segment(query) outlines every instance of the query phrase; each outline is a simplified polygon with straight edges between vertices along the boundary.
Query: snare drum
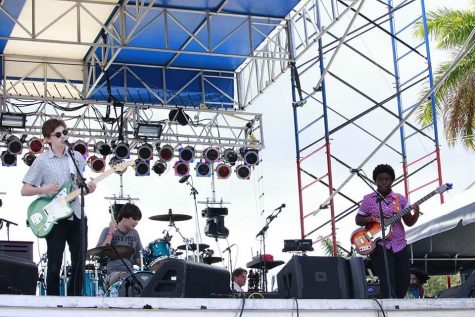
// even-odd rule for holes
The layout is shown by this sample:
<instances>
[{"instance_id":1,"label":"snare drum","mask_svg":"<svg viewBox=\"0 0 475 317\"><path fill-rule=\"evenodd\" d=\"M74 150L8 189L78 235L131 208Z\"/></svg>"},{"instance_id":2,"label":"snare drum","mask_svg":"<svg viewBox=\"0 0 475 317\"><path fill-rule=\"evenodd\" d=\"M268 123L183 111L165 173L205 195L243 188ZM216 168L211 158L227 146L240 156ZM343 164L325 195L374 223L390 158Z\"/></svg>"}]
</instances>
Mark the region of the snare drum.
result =
<instances>
[{"instance_id":1,"label":"snare drum","mask_svg":"<svg viewBox=\"0 0 475 317\"><path fill-rule=\"evenodd\" d=\"M159 258L161 259L165 257L169 257L170 255L170 250L169 243L163 240L159 239L158 239L154 241L148 244L149 245L145 248L144 257L144 263L145 265L150 267L150 264Z\"/></svg>"},{"instance_id":2,"label":"snare drum","mask_svg":"<svg viewBox=\"0 0 475 317\"><path fill-rule=\"evenodd\" d=\"M136 278L140 283L142 287L139 286L135 280L132 275L129 275L125 278L111 285L106 295L110 296L112 289L117 290L118 297L139 297L144 288L146 287L153 275L153 273L146 271L138 271L134 273Z\"/></svg>"}]
</instances>

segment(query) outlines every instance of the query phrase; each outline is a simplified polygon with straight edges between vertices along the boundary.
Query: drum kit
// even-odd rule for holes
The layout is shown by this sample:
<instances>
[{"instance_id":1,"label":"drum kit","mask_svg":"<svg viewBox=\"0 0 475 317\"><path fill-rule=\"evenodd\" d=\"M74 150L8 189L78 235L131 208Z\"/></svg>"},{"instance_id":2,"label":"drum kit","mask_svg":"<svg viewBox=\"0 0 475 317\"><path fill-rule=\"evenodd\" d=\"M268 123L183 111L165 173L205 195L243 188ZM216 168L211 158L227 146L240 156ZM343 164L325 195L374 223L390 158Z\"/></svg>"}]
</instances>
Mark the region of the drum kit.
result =
<instances>
[{"instance_id":1,"label":"drum kit","mask_svg":"<svg viewBox=\"0 0 475 317\"><path fill-rule=\"evenodd\" d=\"M168 221L170 227L174 227L183 239L184 244L179 246L175 249L171 247L171 237L168 230L164 230L164 237L155 240L150 243L140 251L141 258L139 270L124 272L123 276L117 281L108 286L106 282L106 268L109 261L128 258L134 253L133 247L122 245L110 245L93 248L87 251L86 256L87 260L84 281L84 286L83 290L84 296L137 297L148 283L155 272L156 272L166 259L184 257L185 260L205 263L210 264L222 262L223 258L213 256L214 251L209 249L209 245L192 243L193 240L184 238L174 223L178 221L185 221L191 219L191 216L183 214L173 214L170 209L167 214L156 215L149 217L150 220L159 221ZM46 295L44 281L40 276L39 291L40 295ZM70 280L66 276L71 273L64 274L64 278L60 279L60 290L65 289L65 281ZM65 295L63 290L60 295Z\"/></svg>"}]
</instances>

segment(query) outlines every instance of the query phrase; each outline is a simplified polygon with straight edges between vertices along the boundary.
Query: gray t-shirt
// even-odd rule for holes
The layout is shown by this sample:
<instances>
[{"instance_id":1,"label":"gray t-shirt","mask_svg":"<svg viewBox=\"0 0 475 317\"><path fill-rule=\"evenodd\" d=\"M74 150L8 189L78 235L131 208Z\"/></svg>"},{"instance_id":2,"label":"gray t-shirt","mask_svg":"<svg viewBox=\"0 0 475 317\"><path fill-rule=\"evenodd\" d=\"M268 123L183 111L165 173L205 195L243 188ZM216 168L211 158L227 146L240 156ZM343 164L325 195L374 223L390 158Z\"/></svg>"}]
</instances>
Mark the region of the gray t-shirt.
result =
<instances>
[{"instance_id":1,"label":"gray t-shirt","mask_svg":"<svg viewBox=\"0 0 475 317\"><path fill-rule=\"evenodd\" d=\"M132 269L134 261L140 258L140 251L143 247L138 233L135 229L131 229L128 233L124 233L117 229L114 233L111 243L112 246L120 245L124 245L132 247L134 249L134 253L128 258L123 259L129 268ZM114 272L127 272L127 268L125 267L120 259L116 259L118 260L109 261L107 265L107 274ZM98 241L97 246L101 246L104 242L108 231L109 231L109 227L105 227L102 231Z\"/></svg>"},{"instance_id":2,"label":"gray t-shirt","mask_svg":"<svg viewBox=\"0 0 475 317\"><path fill-rule=\"evenodd\" d=\"M72 191L78 188L75 179L76 172L71 170L69 162L69 155L67 151L61 157L55 156L52 150L48 149L41 155L36 158L24 177L22 182L38 187L50 184L56 181L61 186L69 182L73 184ZM83 172L85 167L85 160L79 152L73 151L75 160L81 172ZM70 203L70 205L79 220L81 215L80 204L80 199L76 199ZM38 197L45 196L46 195L41 195Z\"/></svg>"}]
</instances>

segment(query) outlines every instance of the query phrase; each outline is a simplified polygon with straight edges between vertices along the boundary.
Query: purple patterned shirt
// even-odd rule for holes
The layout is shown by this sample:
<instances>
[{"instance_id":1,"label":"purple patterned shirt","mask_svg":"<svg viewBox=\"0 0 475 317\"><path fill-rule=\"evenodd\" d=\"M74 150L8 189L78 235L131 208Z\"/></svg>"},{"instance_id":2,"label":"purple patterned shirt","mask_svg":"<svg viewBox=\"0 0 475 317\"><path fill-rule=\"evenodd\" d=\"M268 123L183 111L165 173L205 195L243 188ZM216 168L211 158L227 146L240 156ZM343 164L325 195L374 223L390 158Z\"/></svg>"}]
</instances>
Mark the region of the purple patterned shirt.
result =
<instances>
[{"instance_id":1,"label":"purple patterned shirt","mask_svg":"<svg viewBox=\"0 0 475 317\"><path fill-rule=\"evenodd\" d=\"M401 251L407 244L405 237L405 230L401 220L400 220L392 225L392 234L391 239L386 240L386 245L387 249L392 249L394 253ZM359 209L358 214L365 216L371 216L379 218L379 204L376 199L377 197L376 193L372 193L365 196L363 199ZM397 198L399 201L399 212L409 205L408 200L403 195L394 193L392 190L390 194L385 198L391 202L389 205L384 202L382 202L383 215L387 218L393 215L393 209ZM382 246L382 240L377 243ZM386 234L389 234L388 230L386 230Z\"/></svg>"}]
</instances>

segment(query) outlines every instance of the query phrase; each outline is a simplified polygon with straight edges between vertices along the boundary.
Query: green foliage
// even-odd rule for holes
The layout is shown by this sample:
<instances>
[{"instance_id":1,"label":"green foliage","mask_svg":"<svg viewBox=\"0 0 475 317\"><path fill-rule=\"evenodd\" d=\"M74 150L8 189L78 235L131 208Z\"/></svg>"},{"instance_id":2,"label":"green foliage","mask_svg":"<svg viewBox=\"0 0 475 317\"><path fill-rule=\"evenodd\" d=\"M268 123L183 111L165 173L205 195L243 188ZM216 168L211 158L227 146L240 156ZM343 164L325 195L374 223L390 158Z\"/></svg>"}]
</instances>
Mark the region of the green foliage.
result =
<instances>
[{"instance_id":1,"label":"green foliage","mask_svg":"<svg viewBox=\"0 0 475 317\"><path fill-rule=\"evenodd\" d=\"M324 238L326 239L321 240L321 245L325 254L329 256L333 256L333 246L332 239L328 238ZM336 242L337 246L337 251L336 255L339 256L343 257L344 255L343 251L339 248L338 249L338 245L340 245L340 242L338 241Z\"/></svg>"},{"instance_id":2,"label":"green foliage","mask_svg":"<svg viewBox=\"0 0 475 317\"><path fill-rule=\"evenodd\" d=\"M471 50L454 69L431 98L422 103L418 111L418 119L421 124L426 125L433 122L432 97L435 105L436 116L442 115L445 127L445 132L449 145L454 145L456 140L460 140L466 148L475 151L475 86L474 82L475 76L475 50ZM464 11L443 8L427 14L427 29L429 34L437 43L437 47L451 51L452 59L461 51L463 45L475 27L475 11L470 10ZM447 61L434 71L434 84L438 83L453 61ZM418 37L423 38L424 34L423 22L419 21L416 25L414 34ZM428 92L429 88L425 86L421 96Z\"/></svg>"},{"instance_id":3,"label":"green foliage","mask_svg":"<svg viewBox=\"0 0 475 317\"><path fill-rule=\"evenodd\" d=\"M447 289L447 276L431 276L429 280L423 285L425 292L425 297L433 297L438 293L443 290ZM451 286L453 287L460 284L460 277L457 273L457 275L452 275L451 278Z\"/></svg>"}]
</instances>

